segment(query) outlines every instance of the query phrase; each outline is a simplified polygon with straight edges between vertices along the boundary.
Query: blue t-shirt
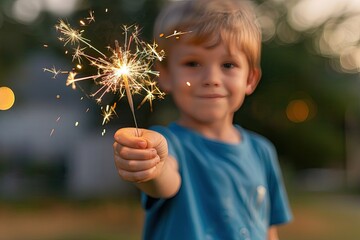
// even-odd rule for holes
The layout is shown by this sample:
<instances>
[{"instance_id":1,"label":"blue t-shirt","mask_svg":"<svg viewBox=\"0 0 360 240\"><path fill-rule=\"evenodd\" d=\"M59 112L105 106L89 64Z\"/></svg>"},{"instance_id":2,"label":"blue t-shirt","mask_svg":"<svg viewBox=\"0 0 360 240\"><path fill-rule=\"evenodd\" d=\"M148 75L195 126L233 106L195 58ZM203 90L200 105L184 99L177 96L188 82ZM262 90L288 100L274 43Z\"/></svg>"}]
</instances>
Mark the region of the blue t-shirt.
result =
<instances>
[{"instance_id":1,"label":"blue t-shirt","mask_svg":"<svg viewBox=\"0 0 360 240\"><path fill-rule=\"evenodd\" d=\"M178 161L182 182L179 192L173 197L169 199L158 199L142 194L142 204L146 211L145 225L143 235L143 239L166 240L231 240L235 239L258 240L267 240L267 231L270 225L281 224L290 221L291 214L278 163L276 152L272 144L263 137L237 126L242 138L241 144L230 144L209 139L191 130L172 122L168 127L155 126L152 129L164 135L168 142L169 154Z\"/></svg>"}]
</instances>

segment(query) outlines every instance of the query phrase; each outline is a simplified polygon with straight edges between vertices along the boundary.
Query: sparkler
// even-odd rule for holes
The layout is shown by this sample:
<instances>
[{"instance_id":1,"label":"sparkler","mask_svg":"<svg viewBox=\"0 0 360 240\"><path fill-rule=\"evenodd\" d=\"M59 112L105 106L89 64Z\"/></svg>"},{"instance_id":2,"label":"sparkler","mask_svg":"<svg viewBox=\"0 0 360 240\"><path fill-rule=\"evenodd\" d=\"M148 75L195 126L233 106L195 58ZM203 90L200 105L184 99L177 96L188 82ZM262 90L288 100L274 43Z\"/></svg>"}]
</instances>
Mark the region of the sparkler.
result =
<instances>
[{"instance_id":1,"label":"sparkler","mask_svg":"<svg viewBox=\"0 0 360 240\"><path fill-rule=\"evenodd\" d=\"M155 60L163 61L164 51L158 51L156 43L147 43L139 39L139 29L137 25L127 26L123 26L123 33L124 37L122 45L117 41L114 42L114 47L108 46L105 48L109 51L104 53L96 48L90 43L90 39L83 37L85 31L72 28L69 23L60 19L55 28L61 35L58 39L64 43L64 47L69 44L73 46L72 62L76 63L77 67L70 71L59 70L54 67L49 69L44 67L44 70L53 74L55 79L58 74L67 74L66 85L75 89L78 82L89 80L94 81L99 87L95 92L89 95L96 99L97 103L101 104L102 100L107 93L113 93L118 94L120 99L126 96L131 110L136 129L138 129L133 100L133 95L138 94L144 96L138 108L148 101L152 111L152 101L157 98L163 98L165 94L157 87L156 82L152 79L159 75L159 72L151 70ZM93 75L77 77L81 74L76 69L82 69L81 65L84 60L88 62L90 66L96 69L97 73ZM102 111L103 120L103 125L110 121L115 112L116 103L112 106L107 105ZM95 22L93 12L90 12L90 16L80 21L80 26L85 26L86 23Z\"/></svg>"}]
</instances>

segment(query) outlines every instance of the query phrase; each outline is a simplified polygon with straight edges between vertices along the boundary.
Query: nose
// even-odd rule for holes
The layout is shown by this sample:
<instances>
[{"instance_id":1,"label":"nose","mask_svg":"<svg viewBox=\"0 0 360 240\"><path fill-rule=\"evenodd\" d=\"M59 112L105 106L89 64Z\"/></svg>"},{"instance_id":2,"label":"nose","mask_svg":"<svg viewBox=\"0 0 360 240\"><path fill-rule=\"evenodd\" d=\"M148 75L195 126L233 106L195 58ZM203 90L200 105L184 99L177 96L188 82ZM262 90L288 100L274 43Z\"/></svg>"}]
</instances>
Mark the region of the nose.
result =
<instances>
[{"instance_id":1,"label":"nose","mask_svg":"<svg viewBox=\"0 0 360 240\"><path fill-rule=\"evenodd\" d=\"M221 71L215 66L209 66L205 68L204 69L202 83L203 86L219 86L221 83Z\"/></svg>"}]
</instances>

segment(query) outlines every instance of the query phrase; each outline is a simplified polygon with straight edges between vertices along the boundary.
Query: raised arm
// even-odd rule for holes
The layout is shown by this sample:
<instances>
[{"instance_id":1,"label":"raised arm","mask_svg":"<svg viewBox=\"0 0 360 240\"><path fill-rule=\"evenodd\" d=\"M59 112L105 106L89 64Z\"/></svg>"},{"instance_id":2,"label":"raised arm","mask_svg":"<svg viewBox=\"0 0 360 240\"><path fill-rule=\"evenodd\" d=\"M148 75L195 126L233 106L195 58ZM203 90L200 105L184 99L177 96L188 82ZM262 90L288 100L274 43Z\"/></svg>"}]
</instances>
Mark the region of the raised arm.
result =
<instances>
[{"instance_id":1,"label":"raised arm","mask_svg":"<svg viewBox=\"0 0 360 240\"><path fill-rule=\"evenodd\" d=\"M127 181L135 183L138 188L150 196L156 198L169 198L175 195L178 191L180 187L181 181L176 160L168 155L168 148L166 140L162 135L154 131L143 129L138 129L139 137L136 136L136 129L132 128L122 128L117 131L114 136L115 141L113 145L114 151L114 158L116 167L121 178Z\"/></svg>"}]
</instances>

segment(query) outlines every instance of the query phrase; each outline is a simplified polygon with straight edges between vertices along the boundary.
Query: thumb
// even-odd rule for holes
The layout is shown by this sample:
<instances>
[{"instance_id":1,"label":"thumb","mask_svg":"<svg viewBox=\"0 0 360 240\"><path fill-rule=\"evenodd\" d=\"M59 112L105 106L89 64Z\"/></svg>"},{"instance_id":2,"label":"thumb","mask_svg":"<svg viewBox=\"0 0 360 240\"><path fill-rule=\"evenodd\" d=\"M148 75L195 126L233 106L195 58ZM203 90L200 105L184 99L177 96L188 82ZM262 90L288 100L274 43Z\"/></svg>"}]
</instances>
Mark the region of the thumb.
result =
<instances>
[{"instance_id":1,"label":"thumb","mask_svg":"<svg viewBox=\"0 0 360 240\"><path fill-rule=\"evenodd\" d=\"M142 137L144 129L126 128L122 128L118 130L117 131L114 136L114 140L119 144L129 147L134 148L141 148L143 149L148 147L148 141Z\"/></svg>"},{"instance_id":2,"label":"thumb","mask_svg":"<svg viewBox=\"0 0 360 240\"><path fill-rule=\"evenodd\" d=\"M157 132L151 130L147 130L145 129L142 133L141 137L146 140L148 149L149 148L155 148L157 152L157 153L161 159L167 157L168 153L168 147L167 142L164 136L161 134Z\"/></svg>"}]
</instances>

